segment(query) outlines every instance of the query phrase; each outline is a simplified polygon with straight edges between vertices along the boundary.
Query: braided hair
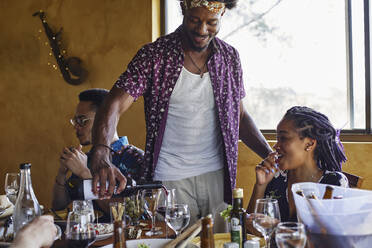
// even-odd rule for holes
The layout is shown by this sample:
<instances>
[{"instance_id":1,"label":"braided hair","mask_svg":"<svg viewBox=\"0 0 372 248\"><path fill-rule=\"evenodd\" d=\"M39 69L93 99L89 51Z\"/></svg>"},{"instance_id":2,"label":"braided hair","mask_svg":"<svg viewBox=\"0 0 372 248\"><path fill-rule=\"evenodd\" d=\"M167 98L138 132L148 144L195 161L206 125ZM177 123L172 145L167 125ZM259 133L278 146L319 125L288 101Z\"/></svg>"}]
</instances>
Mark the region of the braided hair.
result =
<instances>
[{"instance_id":1,"label":"braided hair","mask_svg":"<svg viewBox=\"0 0 372 248\"><path fill-rule=\"evenodd\" d=\"M327 116L310 108L303 106L294 106L287 111L283 118L287 120L292 120L301 138L308 137L317 140L317 145L314 154L318 167L322 170L337 171L341 171L342 163L346 161L347 159L344 153L342 145L339 138L340 131L336 131L330 122Z\"/></svg>"}]
</instances>

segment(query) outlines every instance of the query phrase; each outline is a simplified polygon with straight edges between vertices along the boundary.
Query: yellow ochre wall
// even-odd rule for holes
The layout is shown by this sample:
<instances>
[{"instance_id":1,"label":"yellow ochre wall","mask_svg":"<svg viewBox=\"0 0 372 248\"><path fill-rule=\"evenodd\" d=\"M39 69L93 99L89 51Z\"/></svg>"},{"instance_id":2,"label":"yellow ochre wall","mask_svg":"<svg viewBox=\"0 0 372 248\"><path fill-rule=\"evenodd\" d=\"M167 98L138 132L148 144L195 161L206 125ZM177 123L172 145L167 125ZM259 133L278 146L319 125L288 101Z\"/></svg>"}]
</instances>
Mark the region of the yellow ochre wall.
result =
<instances>
[{"instance_id":1,"label":"yellow ochre wall","mask_svg":"<svg viewBox=\"0 0 372 248\"><path fill-rule=\"evenodd\" d=\"M33 185L38 199L45 207L50 207L52 187L58 167L58 158L63 147L78 144L74 131L68 120L73 116L75 107L78 101L77 96L80 91L94 87L110 88L139 48L144 44L150 42L159 35L160 29L152 30L160 20L157 10L160 0L70 0L56 1L38 0L28 1L0 0L0 93L1 139L0 146L0 194L4 193L4 180L6 172L17 172L21 162L31 162ZM55 32L62 27L62 45L67 51L68 56L80 57L89 73L88 79L79 86L68 85L61 77L59 71L52 68L55 63L54 57L49 56L50 49L46 44L47 40L39 18L31 16L40 9L46 11L47 21ZM141 97L120 120L118 134L127 135L132 144L144 148L145 136L143 101ZM345 170L365 177L364 188L372 189L371 175L372 171L369 167L369 154L372 150L372 144L344 144L350 161L345 167ZM239 149L238 176L238 186L245 188L245 203L249 198L251 187L254 182L254 166L261 160L242 144Z\"/></svg>"},{"instance_id":2,"label":"yellow ochre wall","mask_svg":"<svg viewBox=\"0 0 372 248\"><path fill-rule=\"evenodd\" d=\"M74 115L78 92L93 87L110 88L139 48L144 44L152 41L152 0L67 0L59 1L42 0L24 1L0 0L0 102L1 129L0 155L0 194L4 194L4 180L6 172L18 172L20 162L32 162L32 181L36 195L40 202L48 207L50 206L52 187L59 164L58 159L64 146L78 145L78 141L68 120ZM62 78L59 71L52 68L48 63L56 64L54 57L49 56L50 48L46 44L47 40L40 19L31 15L40 9L45 11L47 21L55 32L62 28L62 46L67 50L67 55L80 57L89 73L88 79L79 86L68 85ZM131 143L143 148L145 140L145 130L142 98L123 116L119 126L119 134L127 135Z\"/></svg>"}]
</instances>

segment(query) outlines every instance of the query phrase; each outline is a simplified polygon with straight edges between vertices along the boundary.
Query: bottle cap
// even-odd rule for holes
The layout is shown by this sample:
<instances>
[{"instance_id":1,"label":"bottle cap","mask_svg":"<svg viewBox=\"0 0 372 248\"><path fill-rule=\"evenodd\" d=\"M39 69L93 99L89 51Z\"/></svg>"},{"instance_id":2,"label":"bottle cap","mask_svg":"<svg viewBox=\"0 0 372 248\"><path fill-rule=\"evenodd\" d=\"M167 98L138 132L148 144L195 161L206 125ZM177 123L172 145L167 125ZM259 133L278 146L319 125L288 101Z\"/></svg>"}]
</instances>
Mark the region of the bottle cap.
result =
<instances>
[{"instance_id":1,"label":"bottle cap","mask_svg":"<svg viewBox=\"0 0 372 248\"><path fill-rule=\"evenodd\" d=\"M241 188L237 188L233 189L233 198L243 198L243 189Z\"/></svg>"},{"instance_id":2,"label":"bottle cap","mask_svg":"<svg viewBox=\"0 0 372 248\"><path fill-rule=\"evenodd\" d=\"M223 244L223 248L239 248L239 244L234 242L228 242Z\"/></svg>"},{"instance_id":3,"label":"bottle cap","mask_svg":"<svg viewBox=\"0 0 372 248\"><path fill-rule=\"evenodd\" d=\"M31 168L31 163L24 163L20 164L20 169L27 169Z\"/></svg>"},{"instance_id":4,"label":"bottle cap","mask_svg":"<svg viewBox=\"0 0 372 248\"><path fill-rule=\"evenodd\" d=\"M203 218L202 219L202 225L206 226L208 225L212 227L213 225L213 219L212 214L209 214Z\"/></svg>"},{"instance_id":5,"label":"bottle cap","mask_svg":"<svg viewBox=\"0 0 372 248\"><path fill-rule=\"evenodd\" d=\"M258 240L248 240L244 242L244 246L242 247L247 248L260 248L260 244Z\"/></svg>"}]
</instances>

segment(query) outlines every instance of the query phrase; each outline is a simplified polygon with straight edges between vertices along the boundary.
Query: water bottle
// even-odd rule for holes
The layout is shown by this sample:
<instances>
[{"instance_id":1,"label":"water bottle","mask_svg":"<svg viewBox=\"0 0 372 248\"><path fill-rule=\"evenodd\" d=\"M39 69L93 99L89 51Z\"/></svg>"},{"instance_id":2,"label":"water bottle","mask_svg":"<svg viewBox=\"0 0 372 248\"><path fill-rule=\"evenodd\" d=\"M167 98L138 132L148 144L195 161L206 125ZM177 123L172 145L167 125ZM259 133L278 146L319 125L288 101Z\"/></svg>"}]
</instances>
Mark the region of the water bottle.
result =
<instances>
[{"instance_id":1,"label":"water bottle","mask_svg":"<svg viewBox=\"0 0 372 248\"><path fill-rule=\"evenodd\" d=\"M21 177L20 182L20 187L13 214L14 228L14 232L15 234L25 225L36 217L41 215L41 209L33 190L31 178L31 163L21 163L20 166Z\"/></svg>"}]
</instances>

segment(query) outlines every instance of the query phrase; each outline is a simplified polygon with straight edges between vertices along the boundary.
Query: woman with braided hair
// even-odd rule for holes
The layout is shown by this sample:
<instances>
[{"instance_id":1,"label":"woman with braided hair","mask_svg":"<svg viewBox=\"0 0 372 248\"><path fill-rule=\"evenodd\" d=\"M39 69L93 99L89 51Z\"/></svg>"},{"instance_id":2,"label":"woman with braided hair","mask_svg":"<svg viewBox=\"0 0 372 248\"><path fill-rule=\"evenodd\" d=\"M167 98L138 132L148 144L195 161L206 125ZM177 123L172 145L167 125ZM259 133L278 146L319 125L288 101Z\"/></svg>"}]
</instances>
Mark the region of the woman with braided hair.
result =
<instances>
[{"instance_id":1,"label":"woman with braided hair","mask_svg":"<svg viewBox=\"0 0 372 248\"><path fill-rule=\"evenodd\" d=\"M275 152L270 153L260 164L256 166L256 182L254 188L247 210L250 213L254 212L256 199L269 197L278 199L282 221L296 221L296 210L291 189L292 184L300 182L314 182L348 187L348 182L346 177L341 172L341 164L346 161L346 157L343 151L343 147L339 139L339 133L332 125L329 120L325 115L307 107L296 106L289 109L277 126L277 142L274 146Z\"/></svg>"}]
</instances>

